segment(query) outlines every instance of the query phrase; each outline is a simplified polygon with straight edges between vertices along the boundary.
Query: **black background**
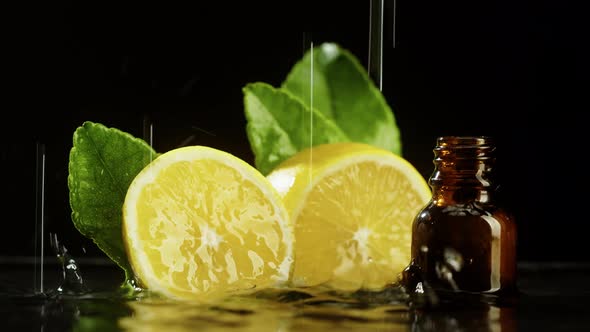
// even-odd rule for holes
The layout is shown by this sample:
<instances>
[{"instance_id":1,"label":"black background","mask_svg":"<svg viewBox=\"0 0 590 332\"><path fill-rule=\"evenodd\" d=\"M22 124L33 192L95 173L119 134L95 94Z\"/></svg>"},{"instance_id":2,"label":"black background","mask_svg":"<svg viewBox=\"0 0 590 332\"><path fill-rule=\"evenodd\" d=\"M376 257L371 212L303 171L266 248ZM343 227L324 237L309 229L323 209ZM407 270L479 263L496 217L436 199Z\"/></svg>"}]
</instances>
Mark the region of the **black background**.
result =
<instances>
[{"instance_id":1,"label":"black background","mask_svg":"<svg viewBox=\"0 0 590 332\"><path fill-rule=\"evenodd\" d=\"M304 1L192 3L160 2L156 5L122 2L56 2L10 10L4 45L6 98L3 105L1 167L4 188L0 256L27 256L34 255L36 147L39 142L46 146L46 232L55 232L75 255L103 256L92 243L78 234L70 222L67 192L67 162L73 131L87 119L143 137L146 120L154 126L154 147L160 153L184 144L202 144L229 151L251 163L253 158L246 138L241 89L248 82L263 81L277 86L309 45L333 40L356 55L367 66L369 22L369 1ZM427 178L432 170L432 149L437 135L489 135L497 138L500 198L515 214L519 229L519 260L524 261L587 261L587 193L585 117L589 70L587 11L574 1L397 1L394 48L393 1L387 0L385 9L383 93L393 109L402 134L403 154Z\"/></svg>"}]
</instances>

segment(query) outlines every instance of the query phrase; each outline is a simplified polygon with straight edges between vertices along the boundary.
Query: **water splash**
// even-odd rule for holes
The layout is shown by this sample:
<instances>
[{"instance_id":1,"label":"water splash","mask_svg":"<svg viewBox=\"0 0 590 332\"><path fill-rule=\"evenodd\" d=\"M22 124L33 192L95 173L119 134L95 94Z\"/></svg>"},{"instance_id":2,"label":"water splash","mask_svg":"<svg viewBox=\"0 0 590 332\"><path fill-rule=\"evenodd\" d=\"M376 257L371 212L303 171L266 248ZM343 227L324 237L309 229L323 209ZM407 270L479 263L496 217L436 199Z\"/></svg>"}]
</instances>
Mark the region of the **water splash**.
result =
<instances>
[{"instance_id":1,"label":"water splash","mask_svg":"<svg viewBox=\"0 0 590 332\"><path fill-rule=\"evenodd\" d=\"M408 304L412 307L435 307L439 305L440 301L438 294L431 285L429 279L428 281L421 267L417 264L415 260L412 260L410 264L406 267L402 273L400 283L401 287L408 293L409 299ZM428 254L429 248L423 245L420 249L419 254L425 256Z\"/></svg>"},{"instance_id":2,"label":"water splash","mask_svg":"<svg viewBox=\"0 0 590 332\"><path fill-rule=\"evenodd\" d=\"M450 309L454 311L457 309L490 308L490 306L510 306L514 304L518 297L518 293L507 293L503 294L495 293L491 293L471 292L462 290L458 287L454 276L461 271L464 266L464 259L460 252L453 248L448 247L443 250L440 260L434 262L436 272L434 276L427 277L421 267L413 260L403 271L399 282L402 288L408 295L407 305L413 309L432 309L436 311L443 311ZM420 249L420 255L427 255L429 249L425 246Z\"/></svg>"},{"instance_id":3,"label":"water splash","mask_svg":"<svg viewBox=\"0 0 590 332\"><path fill-rule=\"evenodd\" d=\"M68 252L65 246L59 242L56 234L50 234L50 240L51 246L61 264L62 272L62 281L60 286L56 290L57 294L80 295L88 293L88 289L84 283L79 267L75 260Z\"/></svg>"},{"instance_id":4,"label":"water splash","mask_svg":"<svg viewBox=\"0 0 590 332\"><path fill-rule=\"evenodd\" d=\"M440 302L438 294L430 284L430 283L425 277L421 268L413 260L402 273L401 284L403 288L407 293L409 297L408 304L411 307L434 307L438 306Z\"/></svg>"}]
</instances>

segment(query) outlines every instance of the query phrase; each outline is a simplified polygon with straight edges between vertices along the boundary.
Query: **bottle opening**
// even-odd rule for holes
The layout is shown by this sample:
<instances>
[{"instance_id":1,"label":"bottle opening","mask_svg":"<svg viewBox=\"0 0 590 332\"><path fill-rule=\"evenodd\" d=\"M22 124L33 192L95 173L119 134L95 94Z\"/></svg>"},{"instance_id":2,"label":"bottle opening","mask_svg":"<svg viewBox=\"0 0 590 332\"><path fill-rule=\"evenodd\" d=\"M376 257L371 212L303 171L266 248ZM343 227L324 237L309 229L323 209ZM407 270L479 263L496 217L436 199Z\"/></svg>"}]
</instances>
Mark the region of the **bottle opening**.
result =
<instances>
[{"instance_id":1,"label":"bottle opening","mask_svg":"<svg viewBox=\"0 0 590 332\"><path fill-rule=\"evenodd\" d=\"M488 136L442 136L437 138L437 147L447 146L462 147L478 147L486 145L494 145L494 141L492 137Z\"/></svg>"}]
</instances>

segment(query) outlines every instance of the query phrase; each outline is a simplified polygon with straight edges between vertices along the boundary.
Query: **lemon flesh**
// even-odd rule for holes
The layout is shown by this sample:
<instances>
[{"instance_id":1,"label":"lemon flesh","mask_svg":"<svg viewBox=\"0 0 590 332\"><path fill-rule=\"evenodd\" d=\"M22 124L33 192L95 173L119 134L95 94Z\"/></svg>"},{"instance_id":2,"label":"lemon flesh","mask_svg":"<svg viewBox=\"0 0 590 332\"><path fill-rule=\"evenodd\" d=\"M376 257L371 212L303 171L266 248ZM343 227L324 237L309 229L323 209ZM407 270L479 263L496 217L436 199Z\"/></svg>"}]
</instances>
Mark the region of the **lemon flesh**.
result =
<instances>
[{"instance_id":1,"label":"lemon flesh","mask_svg":"<svg viewBox=\"0 0 590 332\"><path fill-rule=\"evenodd\" d=\"M295 243L295 258L292 281L295 286L304 287L323 285L342 290L379 289L397 281L399 274L410 261L411 227L414 217L430 198L431 193L427 183L420 173L405 159L388 151L364 144L354 143L335 143L321 145L300 152L280 165L267 176L283 199L294 225Z\"/></svg>"},{"instance_id":2,"label":"lemon flesh","mask_svg":"<svg viewBox=\"0 0 590 332\"><path fill-rule=\"evenodd\" d=\"M277 193L265 177L247 163L228 153L203 146L192 146L173 150L161 155L140 172L129 187L123 209L123 230L128 254L133 270L144 286L153 291L172 298L206 300L281 284L288 280L292 260L293 236L286 209Z\"/></svg>"}]
</instances>

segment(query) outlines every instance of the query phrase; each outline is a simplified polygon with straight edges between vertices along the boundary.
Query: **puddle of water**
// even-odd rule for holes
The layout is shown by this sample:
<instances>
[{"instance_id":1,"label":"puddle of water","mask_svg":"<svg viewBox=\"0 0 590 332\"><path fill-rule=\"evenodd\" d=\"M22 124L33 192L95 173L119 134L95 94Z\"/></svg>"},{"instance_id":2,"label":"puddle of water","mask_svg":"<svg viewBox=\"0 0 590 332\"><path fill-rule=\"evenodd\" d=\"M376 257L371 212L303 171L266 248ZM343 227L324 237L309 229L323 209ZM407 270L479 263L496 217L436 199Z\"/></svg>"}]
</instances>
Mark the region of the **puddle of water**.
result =
<instances>
[{"instance_id":1,"label":"puddle of water","mask_svg":"<svg viewBox=\"0 0 590 332\"><path fill-rule=\"evenodd\" d=\"M285 331L343 329L350 331L458 331L509 331L514 330L515 321L512 309L481 304L468 309L452 310L416 310L405 304L384 302L379 294L367 301L368 294L363 294L359 300L353 296L340 296L291 290L268 290L263 294L229 298L215 305L206 306L149 297L130 299L116 292L88 293L81 295L70 295L58 294L44 298L12 297L11 310L23 318L32 319L28 325L41 331L56 330L94 331L192 331L196 330L273 331Z\"/></svg>"},{"instance_id":2,"label":"puddle of water","mask_svg":"<svg viewBox=\"0 0 590 332\"><path fill-rule=\"evenodd\" d=\"M58 240L56 235L52 235L50 242L59 264L57 286L43 293L22 293L0 294L0 299L9 300L0 302L0 311L11 311L20 322L12 322L22 330L24 319L28 320L24 324L33 330L46 331L52 330L97 331L192 331L196 329L214 331L226 330L243 331L283 331L343 329L350 331L458 331L513 331L516 323L512 307L498 306L488 298L455 292L447 294L429 291L409 293L404 286L396 285L379 292L360 291L352 293L342 293L320 288L308 289L267 289L251 295L230 297L215 304L203 305L164 299L137 288L133 290L120 288L116 280L111 280L109 290L92 290L83 279L81 267ZM92 276L96 281L110 276L94 269ZM117 269L114 265L107 268Z\"/></svg>"}]
</instances>

